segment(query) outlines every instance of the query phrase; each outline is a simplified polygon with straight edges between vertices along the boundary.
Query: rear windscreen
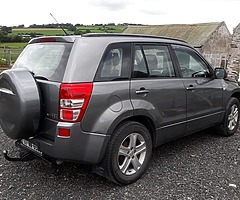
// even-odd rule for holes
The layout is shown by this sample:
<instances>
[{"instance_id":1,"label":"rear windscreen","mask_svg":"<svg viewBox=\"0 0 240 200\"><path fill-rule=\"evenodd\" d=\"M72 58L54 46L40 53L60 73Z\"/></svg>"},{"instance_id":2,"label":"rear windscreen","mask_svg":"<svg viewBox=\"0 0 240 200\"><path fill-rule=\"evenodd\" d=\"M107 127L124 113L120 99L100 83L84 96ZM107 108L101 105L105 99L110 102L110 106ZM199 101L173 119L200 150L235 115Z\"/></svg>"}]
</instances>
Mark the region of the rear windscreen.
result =
<instances>
[{"instance_id":1,"label":"rear windscreen","mask_svg":"<svg viewBox=\"0 0 240 200\"><path fill-rule=\"evenodd\" d=\"M53 81L61 82L63 78L70 52L72 47L72 43L62 43L52 42L50 43L41 43L31 44L27 46L19 57L16 61L13 66L13 68L23 68L27 69L31 72L32 72L35 77L41 77Z\"/></svg>"}]
</instances>

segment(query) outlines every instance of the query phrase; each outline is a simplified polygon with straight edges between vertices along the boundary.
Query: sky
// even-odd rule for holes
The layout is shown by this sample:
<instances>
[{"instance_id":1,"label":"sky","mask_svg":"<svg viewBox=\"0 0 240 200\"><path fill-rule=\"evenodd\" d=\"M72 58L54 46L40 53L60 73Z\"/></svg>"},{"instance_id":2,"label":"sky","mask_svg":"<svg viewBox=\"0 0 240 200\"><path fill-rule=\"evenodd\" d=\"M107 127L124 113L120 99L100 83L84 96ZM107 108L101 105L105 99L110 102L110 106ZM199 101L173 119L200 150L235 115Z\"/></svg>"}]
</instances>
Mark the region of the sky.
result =
<instances>
[{"instance_id":1,"label":"sky","mask_svg":"<svg viewBox=\"0 0 240 200\"><path fill-rule=\"evenodd\" d=\"M32 24L44 24L55 23L54 19L51 17L50 12L57 19L59 23L66 23L90 25L92 24L121 23L130 23L154 25L167 24L188 24L197 23L218 22L225 21L230 32L240 23L240 0L70 0L66 1L54 0L40 0L38 1L22 0L1 1L0 18L0 25L5 26L17 26L23 24L27 27Z\"/></svg>"}]
</instances>

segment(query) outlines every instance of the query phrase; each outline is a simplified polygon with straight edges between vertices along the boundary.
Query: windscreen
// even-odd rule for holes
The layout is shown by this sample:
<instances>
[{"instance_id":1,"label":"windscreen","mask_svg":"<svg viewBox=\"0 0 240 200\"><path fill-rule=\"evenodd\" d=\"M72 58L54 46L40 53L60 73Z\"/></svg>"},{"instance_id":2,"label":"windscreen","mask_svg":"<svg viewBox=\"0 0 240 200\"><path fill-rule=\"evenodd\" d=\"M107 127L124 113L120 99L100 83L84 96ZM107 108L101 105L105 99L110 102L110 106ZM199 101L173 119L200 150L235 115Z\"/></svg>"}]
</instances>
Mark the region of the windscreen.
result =
<instances>
[{"instance_id":1,"label":"windscreen","mask_svg":"<svg viewBox=\"0 0 240 200\"><path fill-rule=\"evenodd\" d=\"M64 43L51 42L47 43L41 43L31 44L26 47L13 66L13 68L24 68L30 70L36 78L38 77L48 79L46 80L61 82L63 78L70 52L72 47L72 43Z\"/></svg>"}]
</instances>

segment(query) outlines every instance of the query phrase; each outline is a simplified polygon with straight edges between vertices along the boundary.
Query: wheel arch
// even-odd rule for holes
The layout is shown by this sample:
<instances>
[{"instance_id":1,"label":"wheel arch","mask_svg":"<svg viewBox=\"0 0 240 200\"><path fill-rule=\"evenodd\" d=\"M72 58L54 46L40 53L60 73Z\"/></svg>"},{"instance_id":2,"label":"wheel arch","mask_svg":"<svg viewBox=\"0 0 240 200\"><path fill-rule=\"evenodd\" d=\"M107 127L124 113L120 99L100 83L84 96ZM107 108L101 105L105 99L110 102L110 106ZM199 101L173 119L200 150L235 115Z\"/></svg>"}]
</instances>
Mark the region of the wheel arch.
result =
<instances>
[{"instance_id":1,"label":"wheel arch","mask_svg":"<svg viewBox=\"0 0 240 200\"><path fill-rule=\"evenodd\" d=\"M237 98L240 103L240 92L236 92L232 94L231 97L233 97Z\"/></svg>"},{"instance_id":2,"label":"wheel arch","mask_svg":"<svg viewBox=\"0 0 240 200\"><path fill-rule=\"evenodd\" d=\"M126 118L118 123L116 127L115 125L115 128L111 130L112 133L116 131L122 124L128 121L133 121L143 124L148 130L150 134L152 140L152 144L154 148L156 145L156 130L155 125L153 121L150 117L142 115L137 115L139 116L133 116ZM114 135L110 133L111 137Z\"/></svg>"}]
</instances>

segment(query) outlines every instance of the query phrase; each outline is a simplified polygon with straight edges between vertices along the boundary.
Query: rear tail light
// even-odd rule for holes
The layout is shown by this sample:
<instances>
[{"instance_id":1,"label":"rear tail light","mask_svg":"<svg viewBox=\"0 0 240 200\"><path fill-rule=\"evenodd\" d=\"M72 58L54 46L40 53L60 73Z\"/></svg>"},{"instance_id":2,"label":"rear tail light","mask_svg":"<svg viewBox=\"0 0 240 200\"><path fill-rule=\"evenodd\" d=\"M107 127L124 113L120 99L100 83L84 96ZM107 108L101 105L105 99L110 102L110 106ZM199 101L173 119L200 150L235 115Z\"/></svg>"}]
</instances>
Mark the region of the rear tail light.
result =
<instances>
[{"instance_id":1,"label":"rear tail light","mask_svg":"<svg viewBox=\"0 0 240 200\"><path fill-rule=\"evenodd\" d=\"M67 122L79 122L81 121L87 107L92 91L92 83L84 83L82 84L62 84L61 83L59 99L60 97L59 108L59 117L60 121Z\"/></svg>"}]
</instances>

